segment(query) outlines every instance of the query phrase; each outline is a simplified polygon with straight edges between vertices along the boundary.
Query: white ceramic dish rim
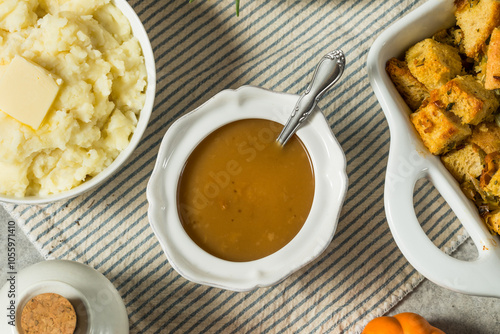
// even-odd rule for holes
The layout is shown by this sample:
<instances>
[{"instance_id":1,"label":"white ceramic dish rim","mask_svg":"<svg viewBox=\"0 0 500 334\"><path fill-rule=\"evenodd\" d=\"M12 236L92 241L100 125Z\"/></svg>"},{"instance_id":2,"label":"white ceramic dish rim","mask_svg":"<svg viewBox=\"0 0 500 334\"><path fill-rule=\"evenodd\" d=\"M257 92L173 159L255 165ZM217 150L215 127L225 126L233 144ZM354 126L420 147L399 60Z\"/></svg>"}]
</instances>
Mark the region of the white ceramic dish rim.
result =
<instances>
[{"instance_id":1,"label":"white ceramic dish rim","mask_svg":"<svg viewBox=\"0 0 500 334\"><path fill-rule=\"evenodd\" d=\"M162 141L155 166L147 188L147 196L149 203L148 217L151 225L172 267L184 277L189 280L197 283L235 291L246 291L275 284L319 256L332 240L347 188L346 159L339 144L333 135L323 115L318 109L297 133L309 151L315 171L315 194L310 214L302 229L293 240L282 249L271 255L255 261L245 262L232 262L223 260L211 255L204 251L192 241L184 230L178 216L176 202L177 182L188 156L197 144L210 133L225 124L245 118L258 118L269 119L284 124L298 97L294 95L273 92L256 87L244 86L238 89L222 91L197 109L180 118L170 127Z\"/></svg>"},{"instance_id":2,"label":"white ceramic dish rim","mask_svg":"<svg viewBox=\"0 0 500 334\"><path fill-rule=\"evenodd\" d=\"M129 144L107 168L96 176L91 179L72 189L61 193L44 196L30 196L21 198L10 196L0 194L0 202L19 204L44 204L69 199L75 197L96 187L115 173L131 155L139 143L147 127L153 108L156 89L156 72L154 55L152 49L147 33L139 18L133 9L126 0L112 0L111 2L126 16L131 26L134 35L140 43L145 61L147 74L147 83L145 103L140 113L137 126L132 136Z\"/></svg>"},{"instance_id":3,"label":"white ceramic dish rim","mask_svg":"<svg viewBox=\"0 0 500 334\"><path fill-rule=\"evenodd\" d=\"M389 225L394 238L405 257L419 272L432 281L451 290L474 295L500 297L500 286L497 281L500 276L500 239L490 234L481 220L473 203L464 196L458 184L443 165L438 157L431 155L423 145L408 118L410 111L385 72L386 61L392 57L400 57L412 45L421 40L430 36L440 29L452 26L455 22L453 14L453 0L431 0L387 28L376 40L368 53L367 67L371 85L381 105L389 124L391 139L385 186L385 209ZM424 177L428 178L440 193L468 232L478 249L478 258L472 261L462 261L449 256L437 248L426 235L418 222L413 205L413 191L417 180Z\"/></svg>"},{"instance_id":4,"label":"white ceramic dish rim","mask_svg":"<svg viewBox=\"0 0 500 334\"><path fill-rule=\"evenodd\" d=\"M18 324L22 310L27 298L43 293L51 292L59 294L69 299L78 298L88 309L89 321L86 333L129 334L129 321L125 306L121 297L116 289L107 278L93 268L78 262L63 260L46 260L25 268L16 274L16 324ZM8 281L0 290L0 304L5 311L10 300L7 295ZM17 328L7 324L6 318L0 322L0 332L18 334Z\"/></svg>"}]
</instances>

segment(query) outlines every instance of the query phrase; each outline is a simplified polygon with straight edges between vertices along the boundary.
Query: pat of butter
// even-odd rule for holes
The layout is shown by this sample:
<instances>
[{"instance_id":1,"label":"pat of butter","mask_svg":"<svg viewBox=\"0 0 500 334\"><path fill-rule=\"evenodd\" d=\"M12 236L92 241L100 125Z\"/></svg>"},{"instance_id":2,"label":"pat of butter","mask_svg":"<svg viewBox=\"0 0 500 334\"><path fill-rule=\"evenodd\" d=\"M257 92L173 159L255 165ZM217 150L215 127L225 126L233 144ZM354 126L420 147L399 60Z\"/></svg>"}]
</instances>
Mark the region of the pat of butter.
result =
<instances>
[{"instance_id":1,"label":"pat of butter","mask_svg":"<svg viewBox=\"0 0 500 334\"><path fill-rule=\"evenodd\" d=\"M42 67L17 55L6 68L0 78L0 110L14 118L20 122L30 126L34 129L38 129L54 100L59 90L59 86L49 72Z\"/></svg>"}]
</instances>

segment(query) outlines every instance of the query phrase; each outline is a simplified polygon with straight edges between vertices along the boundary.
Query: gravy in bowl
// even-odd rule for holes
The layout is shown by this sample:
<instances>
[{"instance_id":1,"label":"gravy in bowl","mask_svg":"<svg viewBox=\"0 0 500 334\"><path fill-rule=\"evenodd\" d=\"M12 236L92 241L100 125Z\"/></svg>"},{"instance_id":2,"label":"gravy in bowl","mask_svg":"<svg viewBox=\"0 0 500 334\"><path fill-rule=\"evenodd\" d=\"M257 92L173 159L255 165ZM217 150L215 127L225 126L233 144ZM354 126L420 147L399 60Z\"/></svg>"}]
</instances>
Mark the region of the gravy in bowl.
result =
<instances>
[{"instance_id":1,"label":"gravy in bowl","mask_svg":"<svg viewBox=\"0 0 500 334\"><path fill-rule=\"evenodd\" d=\"M177 202L180 219L184 229L192 240L205 251L224 260L239 262L256 260L267 256L281 249L297 235L306 220L312 205L315 187L314 174L309 154L301 141L295 134L283 148L274 141L283 127L279 123L262 119L244 119L227 124L211 133L196 147L187 160L180 178L177 192L178 198Z\"/></svg>"}]
</instances>

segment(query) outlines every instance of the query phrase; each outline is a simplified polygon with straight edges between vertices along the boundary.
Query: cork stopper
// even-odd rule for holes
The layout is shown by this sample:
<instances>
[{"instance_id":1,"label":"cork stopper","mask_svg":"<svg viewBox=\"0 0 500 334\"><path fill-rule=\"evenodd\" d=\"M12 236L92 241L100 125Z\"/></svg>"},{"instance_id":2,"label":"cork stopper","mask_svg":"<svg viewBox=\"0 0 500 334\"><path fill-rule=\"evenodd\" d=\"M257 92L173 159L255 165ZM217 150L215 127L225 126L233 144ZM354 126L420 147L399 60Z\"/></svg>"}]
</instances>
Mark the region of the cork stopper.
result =
<instances>
[{"instance_id":1,"label":"cork stopper","mask_svg":"<svg viewBox=\"0 0 500 334\"><path fill-rule=\"evenodd\" d=\"M60 295L53 293L45 293L36 296L29 300L22 311L21 320L21 326L25 334L41 334L50 333L73 334L75 330L77 320L76 313L71 303L65 298Z\"/></svg>"}]
</instances>

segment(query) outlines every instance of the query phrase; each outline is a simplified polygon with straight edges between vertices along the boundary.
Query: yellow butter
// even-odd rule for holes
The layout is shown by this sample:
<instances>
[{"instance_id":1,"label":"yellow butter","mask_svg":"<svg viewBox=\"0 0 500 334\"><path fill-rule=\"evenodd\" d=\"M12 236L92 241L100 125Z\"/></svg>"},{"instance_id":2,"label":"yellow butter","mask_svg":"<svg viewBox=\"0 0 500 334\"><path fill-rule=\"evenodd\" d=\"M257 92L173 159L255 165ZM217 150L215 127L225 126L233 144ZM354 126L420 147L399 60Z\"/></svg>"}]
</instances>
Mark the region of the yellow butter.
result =
<instances>
[{"instance_id":1,"label":"yellow butter","mask_svg":"<svg viewBox=\"0 0 500 334\"><path fill-rule=\"evenodd\" d=\"M29 126L34 129L38 129L54 100L59 90L59 86L49 72L42 67L20 56L16 55L0 77L0 110L14 118L20 122Z\"/></svg>"}]
</instances>

